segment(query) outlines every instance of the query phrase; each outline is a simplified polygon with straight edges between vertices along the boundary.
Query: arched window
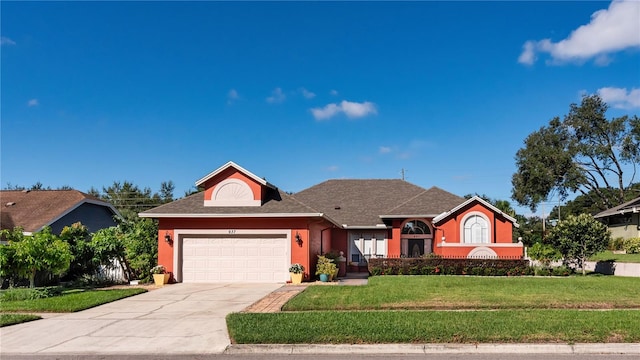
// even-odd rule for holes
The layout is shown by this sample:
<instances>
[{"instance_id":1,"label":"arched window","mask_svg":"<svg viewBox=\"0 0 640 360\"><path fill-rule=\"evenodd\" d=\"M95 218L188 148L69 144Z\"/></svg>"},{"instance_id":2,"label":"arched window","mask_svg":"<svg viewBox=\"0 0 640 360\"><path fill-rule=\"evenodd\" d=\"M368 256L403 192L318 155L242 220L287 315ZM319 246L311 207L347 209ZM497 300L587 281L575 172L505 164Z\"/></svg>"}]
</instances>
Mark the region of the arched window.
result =
<instances>
[{"instance_id":1,"label":"arched window","mask_svg":"<svg viewBox=\"0 0 640 360\"><path fill-rule=\"evenodd\" d=\"M463 226L463 243L490 243L489 232L489 221L485 215L481 213L474 212L467 215L462 222Z\"/></svg>"},{"instance_id":2,"label":"arched window","mask_svg":"<svg viewBox=\"0 0 640 360\"><path fill-rule=\"evenodd\" d=\"M411 220L406 223L402 229L401 234L413 235L426 234L431 234L431 231L429 227L425 222L418 220Z\"/></svg>"}]
</instances>

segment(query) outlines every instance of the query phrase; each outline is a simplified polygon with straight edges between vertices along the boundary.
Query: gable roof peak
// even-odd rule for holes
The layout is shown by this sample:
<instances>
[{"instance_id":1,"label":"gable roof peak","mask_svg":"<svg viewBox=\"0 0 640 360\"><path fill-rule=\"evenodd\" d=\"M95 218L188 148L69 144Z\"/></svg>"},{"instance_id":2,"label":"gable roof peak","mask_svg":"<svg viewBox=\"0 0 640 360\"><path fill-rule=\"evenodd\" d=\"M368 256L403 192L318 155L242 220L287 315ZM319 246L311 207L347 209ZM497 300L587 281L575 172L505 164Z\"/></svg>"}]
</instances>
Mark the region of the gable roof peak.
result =
<instances>
[{"instance_id":1,"label":"gable roof peak","mask_svg":"<svg viewBox=\"0 0 640 360\"><path fill-rule=\"evenodd\" d=\"M249 171L232 161L230 161L215 170L197 181L196 181L195 185L198 187L202 185L207 181L212 178L229 168L233 168L237 170L258 183L264 186L269 186L267 187L275 188L274 186L268 183L265 179L261 178Z\"/></svg>"},{"instance_id":2,"label":"gable roof peak","mask_svg":"<svg viewBox=\"0 0 640 360\"><path fill-rule=\"evenodd\" d=\"M474 202L477 202L488 208L494 212L502 216L514 224L517 229L519 226L516 219L509 215L505 213L490 203L483 199L477 195L473 196L451 210L440 214L433 219L433 223L436 224L446 218L450 215L455 213L459 210Z\"/></svg>"}]
</instances>

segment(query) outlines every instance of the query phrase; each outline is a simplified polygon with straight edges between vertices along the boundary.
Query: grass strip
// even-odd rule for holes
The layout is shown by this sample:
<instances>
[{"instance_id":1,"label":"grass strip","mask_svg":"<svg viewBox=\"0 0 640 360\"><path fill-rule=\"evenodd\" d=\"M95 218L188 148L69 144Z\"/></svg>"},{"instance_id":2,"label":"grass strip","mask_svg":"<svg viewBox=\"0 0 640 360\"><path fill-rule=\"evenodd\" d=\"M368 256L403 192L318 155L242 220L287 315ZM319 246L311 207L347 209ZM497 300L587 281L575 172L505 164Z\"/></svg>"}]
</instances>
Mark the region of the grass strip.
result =
<instances>
[{"instance_id":1,"label":"grass strip","mask_svg":"<svg viewBox=\"0 0 640 360\"><path fill-rule=\"evenodd\" d=\"M604 276L542 277L484 277L462 276L370 276L368 286L311 286L284 305L284 311L335 310L373 310L468 309L640 309L640 278Z\"/></svg>"},{"instance_id":2,"label":"grass strip","mask_svg":"<svg viewBox=\"0 0 640 360\"><path fill-rule=\"evenodd\" d=\"M593 256L588 260L593 261L613 261L621 263L640 263L640 254L615 254L611 251L608 250L597 254Z\"/></svg>"},{"instance_id":3,"label":"grass strip","mask_svg":"<svg viewBox=\"0 0 640 360\"><path fill-rule=\"evenodd\" d=\"M0 327L2 327L21 323L36 320L41 319L41 317L37 315L27 314L0 314Z\"/></svg>"},{"instance_id":4,"label":"grass strip","mask_svg":"<svg viewBox=\"0 0 640 360\"><path fill-rule=\"evenodd\" d=\"M147 291L146 289L138 288L130 289L91 290L80 292L75 292L47 298L30 300L14 301L4 301L0 302L0 311L5 312L17 312L21 311L26 312L76 312L124 298L139 294Z\"/></svg>"},{"instance_id":5,"label":"grass strip","mask_svg":"<svg viewBox=\"0 0 640 360\"><path fill-rule=\"evenodd\" d=\"M330 311L286 313L234 313L227 316L229 334L235 343L246 344L277 344L316 343L350 344L373 343L545 343L551 342L572 343L640 342L640 311L630 310L597 311L563 310L503 310L499 311L382 311L334 312Z\"/></svg>"}]
</instances>

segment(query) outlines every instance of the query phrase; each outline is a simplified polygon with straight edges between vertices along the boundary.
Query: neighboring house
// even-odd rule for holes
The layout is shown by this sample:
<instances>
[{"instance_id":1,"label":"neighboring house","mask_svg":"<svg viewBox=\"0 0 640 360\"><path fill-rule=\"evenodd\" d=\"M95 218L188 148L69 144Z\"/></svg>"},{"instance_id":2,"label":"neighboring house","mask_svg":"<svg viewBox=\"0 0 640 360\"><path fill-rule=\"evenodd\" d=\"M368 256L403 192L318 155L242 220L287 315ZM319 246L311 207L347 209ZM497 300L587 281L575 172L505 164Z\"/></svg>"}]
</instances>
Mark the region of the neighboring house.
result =
<instances>
[{"instance_id":1,"label":"neighboring house","mask_svg":"<svg viewBox=\"0 0 640 360\"><path fill-rule=\"evenodd\" d=\"M289 279L288 268L291 263L302 263L308 278L314 276L317 255L331 251L342 251L349 262L365 265L369 257L417 257L432 253L447 257L487 257L522 258L523 244L512 241L512 228L517 221L477 196L467 200L435 187L425 189L402 180L329 180L290 196L271 184L234 163L229 162L196 182L204 191L143 212L138 216L159 219L159 263L166 266L177 281L192 282L242 281L249 282L283 282Z\"/></svg>"},{"instance_id":2,"label":"neighboring house","mask_svg":"<svg viewBox=\"0 0 640 360\"><path fill-rule=\"evenodd\" d=\"M639 197L632 200L594 215L595 218L603 222L611 232L613 238L617 238L621 237L626 239L631 238L640 237L640 197Z\"/></svg>"},{"instance_id":3,"label":"neighboring house","mask_svg":"<svg viewBox=\"0 0 640 360\"><path fill-rule=\"evenodd\" d=\"M89 232L94 232L100 229L115 226L114 216L120 216L117 210L110 204L95 197L76 190L3 190L0 194L0 229L12 229L18 226L23 228L23 232L28 235L38 232L46 226L50 226L54 234L60 234L63 228L79 221L88 228Z\"/></svg>"}]
</instances>

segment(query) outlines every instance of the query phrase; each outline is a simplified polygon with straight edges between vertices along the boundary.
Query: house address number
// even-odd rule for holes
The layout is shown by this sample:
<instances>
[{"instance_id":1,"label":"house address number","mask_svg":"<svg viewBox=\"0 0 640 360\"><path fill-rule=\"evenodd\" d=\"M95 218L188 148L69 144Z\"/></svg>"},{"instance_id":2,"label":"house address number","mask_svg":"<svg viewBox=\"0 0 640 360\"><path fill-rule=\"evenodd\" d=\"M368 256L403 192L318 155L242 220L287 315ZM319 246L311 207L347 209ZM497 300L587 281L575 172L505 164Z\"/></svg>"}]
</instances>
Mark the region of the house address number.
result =
<instances>
[{"instance_id":1,"label":"house address number","mask_svg":"<svg viewBox=\"0 0 640 360\"><path fill-rule=\"evenodd\" d=\"M234 229L229 229L228 232L228 234L235 234L236 232L236 230Z\"/></svg>"}]
</instances>

